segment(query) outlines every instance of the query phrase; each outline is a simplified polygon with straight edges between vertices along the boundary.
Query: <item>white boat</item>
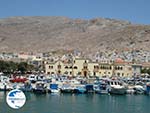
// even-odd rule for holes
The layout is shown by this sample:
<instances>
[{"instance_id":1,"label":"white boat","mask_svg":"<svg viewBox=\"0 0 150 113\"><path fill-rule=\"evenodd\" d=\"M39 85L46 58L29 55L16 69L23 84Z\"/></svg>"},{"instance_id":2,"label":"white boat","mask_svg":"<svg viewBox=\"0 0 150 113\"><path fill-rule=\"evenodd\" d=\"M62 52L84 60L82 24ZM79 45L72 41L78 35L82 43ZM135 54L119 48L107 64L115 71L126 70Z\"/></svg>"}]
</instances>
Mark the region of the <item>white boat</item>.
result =
<instances>
[{"instance_id":1,"label":"white boat","mask_svg":"<svg viewBox=\"0 0 150 113\"><path fill-rule=\"evenodd\" d=\"M128 86L126 92L128 94L134 94L135 92L134 87L132 86Z\"/></svg>"},{"instance_id":2,"label":"white boat","mask_svg":"<svg viewBox=\"0 0 150 113\"><path fill-rule=\"evenodd\" d=\"M45 83L42 81L37 81L34 88L33 89L34 94L35 93L44 94L47 92L47 87L46 83Z\"/></svg>"},{"instance_id":3,"label":"white boat","mask_svg":"<svg viewBox=\"0 0 150 113\"><path fill-rule=\"evenodd\" d=\"M29 75L28 79L31 83L35 83L37 80L37 76L32 74L30 75Z\"/></svg>"},{"instance_id":4,"label":"white boat","mask_svg":"<svg viewBox=\"0 0 150 113\"><path fill-rule=\"evenodd\" d=\"M73 93L74 90L74 86L73 86L68 83L69 84L63 84L60 89L61 93Z\"/></svg>"},{"instance_id":5,"label":"white boat","mask_svg":"<svg viewBox=\"0 0 150 113\"><path fill-rule=\"evenodd\" d=\"M12 84L4 82L0 82L0 91L8 91L13 89Z\"/></svg>"},{"instance_id":6,"label":"white boat","mask_svg":"<svg viewBox=\"0 0 150 113\"><path fill-rule=\"evenodd\" d=\"M121 81L117 80L109 80L108 83L110 88L109 89L109 93L112 94L125 94L126 92L126 88Z\"/></svg>"},{"instance_id":7,"label":"white boat","mask_svg":"<svg viewBox=\"0 0 150 113\"><path fill-rule=\"evenodd\" d=\"M133 89L135 90L135 94L144 94L146 90L145 89L143 86L139 85L135 85Z\"/></svg>"},{"instance_id":8,"label":"white boat","mask_svg":"<svg viewBox=\"0 0 150 113\"><path fill-rule=\"evenodd\" d=\"M13 89L12 85L9 81L9 77L3 75L3 73L0 73L0 91L8 91L12 89Z\"/></svg>"}]
</instances>

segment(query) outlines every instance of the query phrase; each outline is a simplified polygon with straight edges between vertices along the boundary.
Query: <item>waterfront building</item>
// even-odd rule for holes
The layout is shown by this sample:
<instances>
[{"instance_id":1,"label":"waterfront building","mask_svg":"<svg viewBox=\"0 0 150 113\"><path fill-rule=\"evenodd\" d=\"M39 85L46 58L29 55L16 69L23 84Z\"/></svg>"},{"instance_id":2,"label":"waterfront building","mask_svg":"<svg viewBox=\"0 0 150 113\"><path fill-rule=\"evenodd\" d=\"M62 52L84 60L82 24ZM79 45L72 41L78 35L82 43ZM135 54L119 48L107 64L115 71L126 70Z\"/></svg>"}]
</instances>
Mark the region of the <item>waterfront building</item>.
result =
<instances>
[{"instance_id":1,"label":"waterfront building","mask_svg":"<svg viewBox=\"0 0 150 113\"><path fill-rule=\"evenodd\" d=\"M110 77L113 76L114 70L114 68L113 63L99 63L99 75L104 76Z\"/></svg>"},{"instance_id":2,"label":"waterfront building","mask_svg":"<svg viewBox=\"0 0 150 113\"><path fill-rule=\"evenodd\" d=\"M46 62L45 65L45 70L46 74L58 74L63 75L74 76L81 75L85 77L94 76L106 76L110 77L114 76L123 77L130 77L134 75L140 75L141 69L141 65L139 64L132 64L131 62L127 62L119 58L114 61L110 62L98 62L93 62L89 59L83 58L73 58L72 62L65 62L61 60L60 60L53 62Z\"/></svg>"},{"instance_id":3,"label":"waterfront building","mask_svg":"<svg viewBox=\"0 0 150 113\"><path fill-rule=\"evenodd\" d=\"M132 64L131 62L125 62L124 60L120 59L116 59L113 66L114 69L112 70L114 70L113 75L121 77L129 77L133 75L133 71Z\"/></svg>"},{"instance_id":4,"label":"waterfront building","mask_svg":"<svg viewBox=\"0 0 150 113\"><path fill-rule=\"evenodd\" d=\"M72 71L73 73L72 68L72 64L70 63L66 63L60 60L59 60L55 62L46 62L45 66L45 70L46 74L51 74L66 75L72 75Z\"/></svg>"}]
</instances>

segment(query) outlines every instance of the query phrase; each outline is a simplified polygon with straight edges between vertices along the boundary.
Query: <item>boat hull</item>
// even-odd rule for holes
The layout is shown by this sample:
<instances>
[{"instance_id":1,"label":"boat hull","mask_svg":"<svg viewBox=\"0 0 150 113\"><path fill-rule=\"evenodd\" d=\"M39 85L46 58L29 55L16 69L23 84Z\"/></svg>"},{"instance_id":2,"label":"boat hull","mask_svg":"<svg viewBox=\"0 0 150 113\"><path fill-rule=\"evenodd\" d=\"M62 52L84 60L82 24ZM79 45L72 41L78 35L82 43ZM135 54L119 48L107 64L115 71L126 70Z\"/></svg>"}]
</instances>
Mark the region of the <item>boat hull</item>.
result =
<instances>
[{"instance_id":1,"label":"boat hull","mask_svg":"<svg viewBox=\"0 0 150 113\"><path fill-rule=\"evenodd\" d=\"M112 87L110 91L110 94L115 94L122 95L126 93L126 89L124 88L116 88Z\"/></svg>"},{"instance_id":2,"label":"boat hull","mask_svg":"<svg viewBox=\"0 0 150 113\"><path fill-rule=\"evenodd\" d=\"M46 94L48 92L44 89L33 89L33 92L39 94Z\"/></svg>"}]
</instances>

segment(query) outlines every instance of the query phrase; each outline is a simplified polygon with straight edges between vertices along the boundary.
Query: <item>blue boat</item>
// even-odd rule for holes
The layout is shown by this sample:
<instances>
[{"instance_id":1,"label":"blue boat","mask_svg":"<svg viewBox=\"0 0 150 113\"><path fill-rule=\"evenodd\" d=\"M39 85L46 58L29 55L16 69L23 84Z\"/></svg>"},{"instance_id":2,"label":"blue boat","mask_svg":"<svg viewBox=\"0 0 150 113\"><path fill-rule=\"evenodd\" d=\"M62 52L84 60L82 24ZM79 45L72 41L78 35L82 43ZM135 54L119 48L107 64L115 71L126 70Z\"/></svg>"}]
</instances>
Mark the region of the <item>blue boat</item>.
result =
<instances>
[{"instance_id":1,"label":"blue boat","mask_svg":"<svg viewBox=\"0 0 150 113\"><path fill-rule=\"evenodd\" d=\"M86 90L85 85L79 85L75 87L73 92L79 94L87 93L86 92Z\"/></svg>"},{"instance_id":2,"label":"blue boat","mask_svg":"<svg viewBox=\"0 0 150 113\"><path fill-rule=\"evenodd\" d=\"M24 83L23 87L19 88L21 90L25 92L32 92L33 90L32 85L28 82L26 83Z\"/></svg>"},{"instance_id":3,"label":"blue boat","mask_svg":"<svg viewBox=\"0 0 150 113\"><path fill-rule=\"evenodd\" d=\"M96 93L101 94L108 94L109 92L109 87L107 83L102 82L96 85L94 85L95 94Z\"/></svg>"},{"instance_id":4,"label":"blue boat","mask_svg":"<svg viewBox=\"0 0 150 113\"><path fill-rule=\"evenodd\" d=\"M94 85L92 84L87 84L85 85L86 91L86 93L94 93Z\"/></svg>"},{"instance_id":5,"label":"blue boat","mask_svg":"<svg viewBox=\"0 0 150 113\"><path fill-rule=\"evenodd\" d=\"M55 93L59 93L60 91L59 86L58 88L58 84L52 83L51 83L48 90L50 91L48 92Z\"/></svg>"},{"instance_id":6,"label":"blue boat","mask_svg":"<svg viewBox=\"0 0 150 113\"><path fill-rule=\"evenodd\" d=\"M146 89L145 93L149 95L150 95L150 83L147 83L146 85Z\"/></svg>"}]
</instances>

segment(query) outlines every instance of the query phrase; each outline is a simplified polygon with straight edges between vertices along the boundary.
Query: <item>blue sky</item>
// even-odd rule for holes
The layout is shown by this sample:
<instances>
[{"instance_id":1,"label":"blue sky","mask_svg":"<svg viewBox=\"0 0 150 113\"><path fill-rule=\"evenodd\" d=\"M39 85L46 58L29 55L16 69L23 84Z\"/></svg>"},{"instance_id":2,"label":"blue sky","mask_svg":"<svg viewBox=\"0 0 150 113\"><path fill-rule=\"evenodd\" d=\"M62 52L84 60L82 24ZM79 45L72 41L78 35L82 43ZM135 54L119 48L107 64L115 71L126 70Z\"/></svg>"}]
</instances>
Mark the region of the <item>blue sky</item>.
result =
<instances>
[{"instance_id":1,"label":"blue sky","mask_svg":"<svg viewBox=\"0 0 150 113\"><path fill-rule=\"evenodd\" d=\"M146 24L150 24L150 0L0 0L0 18L3 18L15 16L66 16L72 18L78 18L89 19L98 17L111 18L125 20L130 21L133 23Z\"/></svg>"}]
</instances>

